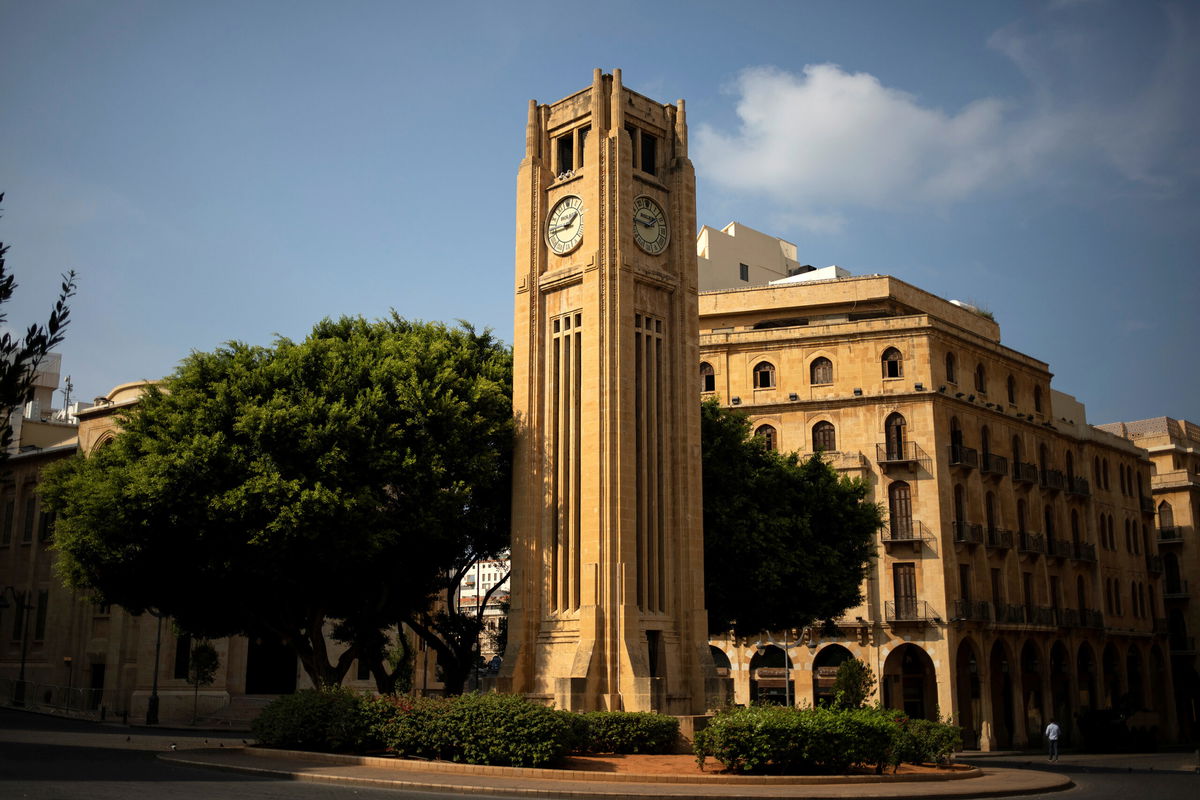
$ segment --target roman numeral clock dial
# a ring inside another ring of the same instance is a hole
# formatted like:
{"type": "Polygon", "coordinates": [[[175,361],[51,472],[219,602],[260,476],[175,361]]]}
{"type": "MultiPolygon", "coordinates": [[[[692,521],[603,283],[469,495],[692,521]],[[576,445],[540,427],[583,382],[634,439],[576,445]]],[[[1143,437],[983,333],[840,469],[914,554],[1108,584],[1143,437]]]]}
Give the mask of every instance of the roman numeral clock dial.
{"type": "Polygon", "coordinates": [[[551,251],[559,255],[566,255],[578,247],[583,237],[583,214],[581,197],[568,195],[557,202],[548,217],[546,239],[551,251]]]}
{"type": "Polygon", "coordinates": [[[662,208],[651,198],[643,195],[636,198],[634,204],[633,224],[635,240],[640,247],[648,253],[655,255],[661,254],[666,248],[669,242],[669,228],[665,214],[662,208]]]}

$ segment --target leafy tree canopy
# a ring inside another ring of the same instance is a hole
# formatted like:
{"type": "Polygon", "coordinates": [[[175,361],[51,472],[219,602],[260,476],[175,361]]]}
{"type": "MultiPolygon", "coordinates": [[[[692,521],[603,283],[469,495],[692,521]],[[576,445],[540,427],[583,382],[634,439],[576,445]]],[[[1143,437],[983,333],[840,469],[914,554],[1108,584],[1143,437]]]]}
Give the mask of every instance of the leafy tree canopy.
{"type": "MultiPolygon", "coordinates": [[[[72,271],[62,276],[59,299],[53,308],[46,325],[31,324],[22,338],[6,330],[0,335],[0,462],[5,459],[12,440],[11,415],[14,408],[30,400],[33,392],[33,381],[42,360],[47,353],[63,341],[65,329],[69,320],[68,299],[75,293],[75,273],[72,271]]],[[[0,329],[7,324],[7,311],[2,307],[11,300],[17,286],[14,275],[8,272],[5,258],[9,247],[0,241],[0,329]]],[[[0,203],[5,195],[0,192],[0,203]]]]}
{"type": "Polygon", "coordinates": [[[734,631],[740,635],[807,625],[815,620],[834,618],[861,601],[860,588],[874,550],[873,537],[882,524],[880,507],[865,501],[868,487],[861,481],[840,476],[816,454],[804,460],[794,453],[782,454],[769,450],[761,437],[750,436],[750,423],[744,415],[721,408],[714,399],[702,405],[701,424],[704,509],[705,583],[710,632],[734,631]]]}
{"type": "Polygon", "coordinates": [[[211,353],[194,353],[119,420],[123,431],[91,456],[66,461],[47,471],[41,488],[49,506],[60,513],[55,534],[59,571],[66,583],[134,611],[151,608],[175,618],[181,627],[200,636],[275,635],[295,650],[314,684],[339,684],[355,657],[365,658],[381,688],[389,688],[386,630],[423,607],[463,559],[490,556],[507,546],[511,451],[511,355],[490,333],[403,320],[394,314],[374,323],[356,317],[321,321],[301,343],[281,338],[268,348],[233,342],[211,353]],[[323,633],[326,619],[335,621],[333,636],[351,646],[333,663],[323,633]]]}

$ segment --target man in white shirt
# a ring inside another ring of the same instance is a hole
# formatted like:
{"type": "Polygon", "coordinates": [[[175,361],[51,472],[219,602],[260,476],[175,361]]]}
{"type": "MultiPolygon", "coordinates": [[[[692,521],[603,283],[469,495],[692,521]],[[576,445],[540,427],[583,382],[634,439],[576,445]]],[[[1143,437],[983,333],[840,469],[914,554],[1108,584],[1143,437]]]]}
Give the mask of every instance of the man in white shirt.
{"type": "Polygon", "coordinates": [[[1049,762],[1057,762],[1058,758],[1058,745],[1060,734],[1060,728],[1056,721],[1052,718],[1046,728],[1045,735],[1048,745],[1049,762]]]}

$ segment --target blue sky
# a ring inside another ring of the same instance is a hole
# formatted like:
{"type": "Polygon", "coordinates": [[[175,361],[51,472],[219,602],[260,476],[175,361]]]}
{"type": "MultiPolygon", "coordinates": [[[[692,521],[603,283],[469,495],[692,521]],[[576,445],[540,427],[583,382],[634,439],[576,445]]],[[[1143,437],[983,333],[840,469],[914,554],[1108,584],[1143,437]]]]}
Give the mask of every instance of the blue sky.
{"type": "Polygon", "coordinates": [[[511,339],[515,174],[522,152],[527,100],[551,102],[589,84],[593,68],[622,68],[625,85],[664,102],[687,99],[700,222],[718,227],[733,219],[798,243],[801,262],[891,274],[939,295],[972,301],[994,311],[1007,345],[1049,362],[1058,388],[1086,402],[1093,423],[1167,415],[1200,421],[1197,310],[1200,285],[1200,3],[1067,0],[1057,2],[429,3],[373,2],[0,2],[0,191],[7,192],[0,231],[20,286],[8,318],[16,328],[46,316],[61,271],[74,267],[81,277],[62,365],[85,400],[121,382],[168,374],[183,355],[233,339],[266,344],[277,334],[299,339],[322,316],[348,314],[470,321],[511,339]]]}

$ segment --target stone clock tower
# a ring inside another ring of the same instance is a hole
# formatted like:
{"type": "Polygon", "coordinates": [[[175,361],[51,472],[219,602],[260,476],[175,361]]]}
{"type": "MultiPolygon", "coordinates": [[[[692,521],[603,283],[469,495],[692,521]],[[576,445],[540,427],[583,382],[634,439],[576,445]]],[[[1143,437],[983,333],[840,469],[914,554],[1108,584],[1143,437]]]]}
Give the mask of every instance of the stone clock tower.
{"type": "Polygon", "coordinates": [[[596,70],[590,87],[548,106],[530,101],[525,151],[518,175],[514,347],[514,409],[518,428],[514,472],[511,610],[500,688],[547,700],[569,710],[619,709],[691,714],[706,710],[705,681],[711,673],[704,604],[699,432],[697,271],[694,170],[688,156],[684,105],[663,105],[623,87],[619,69],[607,76],[596,70]]]}

